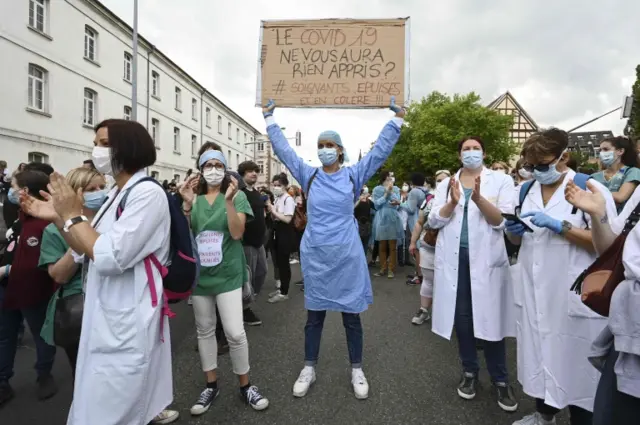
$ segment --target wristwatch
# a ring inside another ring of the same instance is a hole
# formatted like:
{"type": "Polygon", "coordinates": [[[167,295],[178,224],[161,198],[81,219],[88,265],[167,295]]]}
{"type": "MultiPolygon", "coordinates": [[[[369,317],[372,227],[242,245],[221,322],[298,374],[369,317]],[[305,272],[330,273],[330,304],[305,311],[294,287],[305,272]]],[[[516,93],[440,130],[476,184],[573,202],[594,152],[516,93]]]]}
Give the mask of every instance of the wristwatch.
{"type": "Polygon", "coordinates": [[[88,222],[88,218],[86,216],[82,215],[81,216],[77,216],[67,220],[64,224],[63,229],[63,231],[68,233],[71,227],[72,227],[77,224],[84,222],[88,222]]]}
{"type": "Polygon", "coordinates": [[[563,220],[562,223],[562,229],[560,233],[562,235],[564,235],[570,231],[573,227],[573,225],[569,222],[565,220],[563,220]]]}

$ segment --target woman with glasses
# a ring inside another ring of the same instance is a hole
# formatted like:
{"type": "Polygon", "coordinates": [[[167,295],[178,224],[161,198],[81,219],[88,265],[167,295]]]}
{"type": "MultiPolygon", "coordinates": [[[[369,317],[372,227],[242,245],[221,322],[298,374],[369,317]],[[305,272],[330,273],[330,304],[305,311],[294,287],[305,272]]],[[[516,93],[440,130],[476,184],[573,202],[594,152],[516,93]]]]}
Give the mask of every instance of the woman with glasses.
{"type": "MultiPolygon", "coordinates": [[[[575,280],[597,257],[593,247],[590,217],[567,202],[564,195],[566,186],[576,178],[576,173],[566,166],[569,158],[567,133],[558,129],[549,129],[531,136],[524,145],[525,168],[533,173],[535,180],[522,187],[522,206],[515,211],[526,221],[526,226],[517,221],[507,221],[507,234],[513,243],[521,246],[518,258],[520,276],[513,276],[514,285],[520,285],[521,296],[518,303],[517,330],[518,376],[525,393],[536,399],[536,411],[515,422],[514,425],[555,425],[555,414],[568,406],[572,425],[590,425],[599,373],[589,364],[588,357],[592,342],[606,325],[606,320],[582,304],[580,296],[570,290],[575,280]]],[[[610,193],[599,183],[591,181],[593,186],[606,193],[607,211],[612,218],[616,215],[615,205],[610,193]]]]}
{"type": "Polygon", "coordinates": [[[626,203],[640,183],[640,174],[638,153],[634,143],[626,137],[618,136],[607,138],[601,141],[599,157],[603,170],[592,175],[592,178],[605,186],[612,194],[617,207],[618,212],[621,212],[626,203]]]}
{"type": "Polygon", "coordinates": [[[463,371],[456,393],[466,401],[475,398],[478,381],[479,365],[477,355],[476,338],[484,341],[484,352],[499,407],[506,411],[516,411],[518,404],[508,380],[504,337],[515,335],[511,319],[513,304],[508,261],[503,238],[503,213],[513,213],[514,196],[512,179],[506,175],[484,168],[485,148],[484,142],[479,137],[466,137],[459,142],[458,153],[463,166],[456,175],[438,185],[432,209],[428,218],[428,225],[433,229],[440,229],[436,242],[432,328],[435,333],[449,340],[454,326],[457,334],[459,354],[463,371]]]}

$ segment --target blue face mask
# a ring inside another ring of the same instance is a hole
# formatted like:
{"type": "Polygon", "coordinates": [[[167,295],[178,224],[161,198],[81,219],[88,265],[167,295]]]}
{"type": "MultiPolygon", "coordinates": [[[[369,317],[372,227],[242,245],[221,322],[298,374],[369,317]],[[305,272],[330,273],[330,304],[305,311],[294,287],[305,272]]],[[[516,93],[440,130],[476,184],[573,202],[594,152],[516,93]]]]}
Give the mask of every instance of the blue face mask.
{"type": "Polygon", "coordinates": [[[18,191],[16,191],[12,188],[10,188],[7,195],[9,202],[11,202],[13,204],[18,205],[19,203],[19,196],[18,191]]]}
{"type": "Polygon", "coordinates": [[[337,161],[338,157],[338,153],[336,148],[323,148],[318,150],[318,156],[323,166],[328,166],[333,164],[337,161]]]}
{"type": "Polygon", "coordinates": [[[84,200],[85,202],[83,206],[91,210],[98,211],[104,203],[106,199],[108,192],[106,189],[101,190],[93,192],[84,193],[84,200]]]}
{"type": "Polygon", "coordinates": [[[546,171],[541,171],[534,169],[534,179],[542,185],[550,185],[555,183],[559,180],[563,173],[560,173],[556,168],[558,162],[559,162],[560,158],[552,164],[549,165],[549,169],[546,171]]]}
{"type": "Polygon", "coordinates": [[[476,169],[482,166],[483,162],[483,152],[479,150],[471,150],[467,151],[462,151],[462,163],[465,168],[472,169],[476,169]]]}
{"type": "Polygon", "coordinates": [[[612,166],[616,159],[613,151],[601,151],[599,155],[600,159],[600,160],[605,167],[607,167],[612,166]]]}

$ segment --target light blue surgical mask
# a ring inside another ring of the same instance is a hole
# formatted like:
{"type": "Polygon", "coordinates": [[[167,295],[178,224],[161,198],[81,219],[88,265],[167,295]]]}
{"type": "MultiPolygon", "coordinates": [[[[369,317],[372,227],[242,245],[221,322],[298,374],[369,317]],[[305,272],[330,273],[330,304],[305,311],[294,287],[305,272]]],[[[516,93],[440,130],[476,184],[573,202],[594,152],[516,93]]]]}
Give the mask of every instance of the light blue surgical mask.
{"type": "Polygon", "coordinates": [[[323,166],[328,166],[334,164],[338,159],[338,153],[336,148],[323,148],[318,150],[318,156],[323,166]]]}
{"type": "Polygon", "coordinates": [[[472,169],[476,169],[482,166],[483,162],[483,151],[479,150],[469,150],[462,152],[462,163],[465,168],[472,169]]]}
{"type": "Polygon", "coordinates": [[[556,183],[560,179],[563,174],[556,169],[557,164],[560,160],[560,158],[553,163],[549,165],[548,171],[541,171],[534,169],[534,176],[535,180],[539,182],[542,185],[550,185],[556,183]]]}
{"type": "Polygon", "coordinates": [[[105,201],[109,190],[104,189],[99,191],[91,192],[84,193],[84,207],[94,211],[98,211],[101,208],[105,201]]]}
{"type": "Polygon", "coordinates": [[[19,196],[18,191],[16,191],[12,188],[10,188],[7,195],[9,202],[11,202],[13,204],[18,205],[19,203],[19,196]]]}
{"type": "Polygon", "coordinates": [[[612,151],[601,151],[599,155],[600,159],[600,160],[605,167],[609,167],[609,166],[613,165],[616,159],[615,157],[615,153],[612,151]]]}

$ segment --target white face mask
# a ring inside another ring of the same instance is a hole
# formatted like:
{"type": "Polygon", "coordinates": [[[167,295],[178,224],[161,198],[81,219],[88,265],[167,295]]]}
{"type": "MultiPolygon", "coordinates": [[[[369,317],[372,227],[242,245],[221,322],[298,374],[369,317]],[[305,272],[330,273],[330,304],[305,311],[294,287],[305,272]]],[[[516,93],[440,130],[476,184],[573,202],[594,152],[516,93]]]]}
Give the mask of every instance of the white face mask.
{"type": "Polygon", "coordinates": [[[203,176],[205,180],[209,186],[219,186],[224,178],[225,174],[225,170],[219,170],[215,168],[211,169],[203,172],[203,176]]]}
{"type": "Polygon", "coordinates": [[[92,152],[92,160],[97,171],[102,174],[109,175],[113,175],[113,172],[111,158],[111,149],[107,147],[95,146],[92,152]]]}
{"type": "Polygon", "coordinates": [[[494,172],[501,174],[506,174],[506,171],[502,169],[497,169],[499,170],[494,170],[494,172]]]}
{"type": "Polygon", "coordinates": [[[281,197],[284,192],[283,188],[279,186],[273,188],[273,193],[275,197],[281,197]]]}
{"type": "Polygon", "coordinates": [[[402,186],[402,191],[404,192],[408,192],[409,190],[409,186],[405,185],[402,186]]]}
{"type": "Polygon", "coordinates": [[[363,189],[363,193],[366,194],[370,193],[369,192],[369,191],[368,187],[364,187],[363,189]]]}
{"type": "Polygon", "coordinates": [[[518,172],[521,178],[528,180],[532,179],[533,175],[533,173],[528,171],[523,168],[521,168],[518,172]]]}

